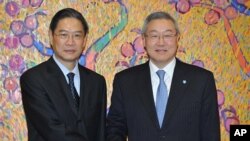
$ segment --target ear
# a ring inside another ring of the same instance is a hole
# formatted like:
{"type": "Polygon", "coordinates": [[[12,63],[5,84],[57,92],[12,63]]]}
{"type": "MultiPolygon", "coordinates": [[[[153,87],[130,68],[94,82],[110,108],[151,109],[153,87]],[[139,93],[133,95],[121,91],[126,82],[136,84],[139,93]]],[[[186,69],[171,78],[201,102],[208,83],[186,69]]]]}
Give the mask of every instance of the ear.
{"type": "Polygon", "coordinates": [[[179,33],[177,36],[177,50],[179,47],[180,35],[179,33]]]}
{"type": "Polygon", "coordinates": [[[82,45],[84,49],[86,47],[87,39],[88,38],[88,34],[87,33],[84,37],[84,40],[82,45]]]}
{"type": "Polygon", "coordinates": [[[140,35],[142,36],[142,44],[145,50],[146,50],[146,46],[144,45],[146,45],[146,41],[145,36],[144,34],[140,35]]]}
{"type": "Polygon", "coordinates": [[[49,37],[49,42],[52,49],[52,47],[53,43],[52,45],[53,41],[52,43],[53,39],[53,34],[51,30],[50,29],[48,33],[49,37]]]}
{"type": "Polygon", "coordinates": [[[179,43],[180,37],[181,35],[179,33],[177,36],[177,40],[179,43]]]}

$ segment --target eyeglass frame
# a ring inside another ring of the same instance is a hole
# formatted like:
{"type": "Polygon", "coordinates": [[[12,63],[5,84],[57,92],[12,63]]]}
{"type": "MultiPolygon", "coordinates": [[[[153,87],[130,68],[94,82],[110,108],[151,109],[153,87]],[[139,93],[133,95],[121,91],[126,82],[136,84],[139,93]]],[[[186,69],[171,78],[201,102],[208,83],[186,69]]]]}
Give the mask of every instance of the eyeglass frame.
{"type": "Polygon", "coordinates": [[[68,40],[70,37],[71,36],[73,40],[79,40],[83,39],[85,35],[80,31],[76,31],[72,32],[68,31],[61,31],[58,33],[54,33],[52,34],[58,37],[63,40],[68,40]],[[80,36],[77,36],[78,35],[80,36]]]}
{"type": "Polygon", "coordinates": [[[178,34],[178,32],[170,34],[165,34],[164,36],[164,33],[160,34],[158,33],[154,33],[156,34],[152,33],[148,34],[146,33],[143,35],[147,38],[148,37],[151,41],[156,42],[160,40],[160,38],[164,38],[162,39],[166,42],[168,42],[174,39],[174,36],[175,38],[178,34]]]}

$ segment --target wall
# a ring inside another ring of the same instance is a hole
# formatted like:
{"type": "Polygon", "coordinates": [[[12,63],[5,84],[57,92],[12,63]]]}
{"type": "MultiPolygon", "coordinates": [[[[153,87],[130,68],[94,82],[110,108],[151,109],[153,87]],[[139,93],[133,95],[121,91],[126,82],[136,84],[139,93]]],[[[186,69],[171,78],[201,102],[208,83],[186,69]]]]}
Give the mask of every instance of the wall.
{"type": "Polygon", "coordinates": [[[229,141],[229,124],[250,124],[250,67],[249,63],[250,59],[250,1],[248,0],[137,0],[84,0],[80,1],[74,0],[0,0],[0,139],[3,141],[20,141],[27,140],[27,133],[25,117],[23,112],[19,82],[20,75],[28,69],[46,60],[51,56],[53,52],[49,46],[49,40],[47,35],[49,23],[54,13],[63,8],[68,7],[73,7],[80,11],[86,18],[90,26],[90,31],[87,48],[82,54],[80,61],[81,64],[105,76],[107,80],[108,90],[108,104],[110,104],[110,98],[112,90],[112,83],[114,74],[119,71],[132,66],[145,62],[147,58],[141,43],[141,33],[140,29],[146,16],[153,11],[166,11],[173,15],[178,21],[181,31],[181,37],[177,54],[178,58],[188,63],[196,65],[211,70],[214,74],[216,80],[221,126],[221,131],[222,141],[229,141]]]}

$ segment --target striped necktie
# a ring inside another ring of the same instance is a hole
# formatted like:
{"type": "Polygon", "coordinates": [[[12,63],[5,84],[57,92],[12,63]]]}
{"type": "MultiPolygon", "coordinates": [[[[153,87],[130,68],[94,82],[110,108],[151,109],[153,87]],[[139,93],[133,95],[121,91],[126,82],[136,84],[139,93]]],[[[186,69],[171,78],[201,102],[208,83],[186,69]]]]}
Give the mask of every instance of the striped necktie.
{"type": "Polygon", "coordinates": [[[159,76],[160,82],[157,90],[156,101],[156,108],[158,120],[160,127],[162,127],[162,125],[165,113],[168,97],[167,91],[167,87],[164,81],[164,79],[165,71],[163,70],[158,70],[157,72],[158,78],[159,76]]]}
{"type": "Polygon", "coordinates": [[[76,74],[72,73],[68,73],[67,75],[69,80],[69,85],[72,96],[74,103],[75,106],[78,111],[80,98],[79,96],[74,85],[74,75],[76,74]]]}

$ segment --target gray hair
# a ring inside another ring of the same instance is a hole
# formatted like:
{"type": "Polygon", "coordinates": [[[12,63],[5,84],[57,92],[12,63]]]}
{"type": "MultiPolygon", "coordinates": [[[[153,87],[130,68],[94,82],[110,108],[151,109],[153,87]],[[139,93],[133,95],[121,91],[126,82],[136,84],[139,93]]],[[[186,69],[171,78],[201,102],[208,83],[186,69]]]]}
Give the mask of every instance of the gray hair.
{"type": "Polygon", "coordinates": [[[153,21],[151,20],[163,19],[172,21],[174,23],[175,29],[178,35],[180,33],[178,25],[175,19],[169,14],[165,12],[163,12],[159,11],[161,12],[156,12],[152,13],[149,15],[147,17],[144,22],[142,29],[142,34],[146,34],[145,33],[147,29],[147,25],[148,27],[149,22],[153,21]]]}

